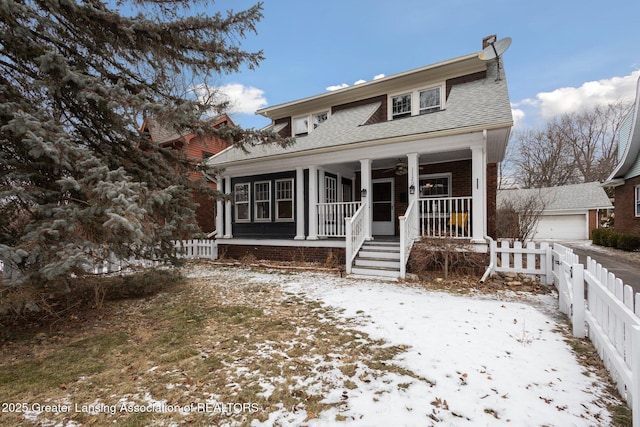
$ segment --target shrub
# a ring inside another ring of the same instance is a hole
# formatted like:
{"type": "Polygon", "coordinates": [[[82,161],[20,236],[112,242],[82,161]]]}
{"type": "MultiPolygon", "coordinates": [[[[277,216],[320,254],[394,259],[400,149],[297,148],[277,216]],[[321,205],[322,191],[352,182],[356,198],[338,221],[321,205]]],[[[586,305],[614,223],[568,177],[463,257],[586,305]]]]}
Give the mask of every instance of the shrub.
{"type": "Polygon", "coordinates": [[[622,233],[617,236],[616,247],[619,249],[626,251],[634,251],[640,248],[640,236],[635,235],[627,233],[622,233]]]}
{"type": "Polygon", "coordinates": [[[640,249],[640,236],[638,235],[627,233],[618,233],[609,228],[601,228],[592,231],[592,238],[593,244],[609,247],[620,249],[626,251],[634,251],[640,249]]]}

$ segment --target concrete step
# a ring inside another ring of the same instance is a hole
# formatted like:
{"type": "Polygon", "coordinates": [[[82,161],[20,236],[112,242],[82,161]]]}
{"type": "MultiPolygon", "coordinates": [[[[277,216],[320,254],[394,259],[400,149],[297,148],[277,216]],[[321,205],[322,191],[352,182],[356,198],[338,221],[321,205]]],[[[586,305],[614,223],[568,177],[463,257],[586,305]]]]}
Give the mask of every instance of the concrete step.
{"type": "Polygon", "coordinates": [[[399,258],[397,259],[382,258],[374,257],[362,257],[358,256],[355,260],[355,266],[360,267],[382,267],[393,268],[400,272],[400,262],[399,258]]]}
{"type": "Polygon", "coordinates": [[[400,275],[399,269],[378,267],[377,268],[371,267],[355,267],[355,265],[352,269],[352,274],[357,275],[373,277],[383,277],[397,279],[400,275]]]}
{"type": "Polygon", "coordinates": [[[373,258],[389,259],[396,260],[400,260],[400,251],[376,250],[366,249],[362,248],[356,257],[373,258]]]}

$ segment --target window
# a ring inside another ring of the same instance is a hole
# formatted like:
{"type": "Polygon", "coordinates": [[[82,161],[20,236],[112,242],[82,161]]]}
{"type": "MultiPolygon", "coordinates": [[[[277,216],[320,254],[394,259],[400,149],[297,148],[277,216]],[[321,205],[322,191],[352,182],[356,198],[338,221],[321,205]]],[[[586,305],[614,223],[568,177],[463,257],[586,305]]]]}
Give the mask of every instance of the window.
{"type": "Polygon", "coordinates": [[[425,198],[449,197],[451,193],[451,174],[445,174],[443,175],[424,175],[420,177],[420,197],[425,198]]]}
{"type": "Polygon", "coordinates": [[[293,122],[293,128],[294,136],[304,136],[308,134],[309,130],[308,122],[308,117],[302,117],[298,118],[295,118],[293,122]]]}
{"type": "Polygon", "coordinates": [[[391,119],[396,119],[440,111],[443,108],[441,95],[444,85],[417,90],[406,93],[391,96],[390,103],[390,115],[391,119]]]}
{"type": "Polygon", "coordinates": [[[640,186],[636,186],[635,189],[635,215],[636,217],[640,217],[640,186]]]}
{"type": "Polygon", "coordinates": [[[279,180],[275,181],[276,189],[275,197],[276,209],[276,220],[283,221],[292,221],[293,219],[293,179],[286,179],[284,180],[279,180]]]}
{"type": "Polygon", "coordinates": [[[255,199],[254,203],[255,215],[255,221],[267,221],[271,219],[271,181],[263,181],[261,182],[254,182],[254,195],[255,199]]]}
{"type": "Polygon", "coordinates": [[[440,109],[440,88],[433,88],[425,90],[419,92],[419,114],[425,114],[441,110],[440,109]]]}
{"type": "Polygon", "coordinates": [[[337,178],[329,176],[325,176],[325,203],[333,203],[337,202],[337,178]]]}
{"type": "Polygon", "coordinates": [[[407,94],[392,97],[392,118],[394,119],[411,116],[411,93],[407,94]]]}
{"type": "Polygon", "coordinates": [[[246,222],[250,221],[250,183],[242,183],[240,184],[235,184],[234,189],[235,217],[236,221],[241,222],[246,222]]]}
{"type": "Polygon", "coordinates": [[[321,112],[323,113],[314,114],[312,118],[313,125],[313,129],[316,129],[321,123],[325,122],[328,118],[328,112],[321,112]]]}
{"type": "Polygon", "coordinates": [[[328,119],[329,114],[328,110],[323,112],[317,113],[306,116],[298,117],[293,119],[293,136],[304,136],[315,129],[328,119]],[[309,123],[313,124],[310,129],[309,123]]]}

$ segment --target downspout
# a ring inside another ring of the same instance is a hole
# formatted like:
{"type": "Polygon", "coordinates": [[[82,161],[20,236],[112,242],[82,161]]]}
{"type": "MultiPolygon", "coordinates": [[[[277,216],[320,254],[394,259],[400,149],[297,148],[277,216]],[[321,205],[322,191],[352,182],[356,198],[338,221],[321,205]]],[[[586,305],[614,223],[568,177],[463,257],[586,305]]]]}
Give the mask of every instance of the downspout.
{"type": "Polygon", "coordinates": [[[490,236],[486,235],[484,237],[487,241],[489,246],[490,262],[485,272],[480,280],[480,284],[485,283],[486,279],[492,274],[493,274],[495,267],[495,258],[492,253],[494,240],[490,236]]]}
{"type": "MultiPolygon", "coordinates": [[[[480,283],[485,283],[486,279],[494,272],[495,268],[495,258],[492,253],[494,240],[489,236],[485,234],[483,237],[487,242],[489,247],[490,261],[489,265],[480,280],[480,283]]],[[[486,148],[487,135],[487,131],[485,128],[483,131],[483,138],[486,148]]],[[[485,167],[486,169],[486,164],[485,167]]]]}

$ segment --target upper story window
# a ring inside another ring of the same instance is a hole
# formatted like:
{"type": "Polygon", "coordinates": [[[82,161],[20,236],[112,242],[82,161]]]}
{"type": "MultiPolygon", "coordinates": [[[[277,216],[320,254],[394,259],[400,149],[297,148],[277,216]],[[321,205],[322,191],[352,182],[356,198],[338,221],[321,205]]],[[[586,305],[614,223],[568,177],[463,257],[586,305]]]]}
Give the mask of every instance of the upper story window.
{"type": "Polygon", "coordinates": [[[392,97],[392,119],[411,116],[411,109],[412,103],[411,98],[411,93],[392,97]]]}
{"type": "Polygon", "coordinates": [[[328,119],[329,114],[328,110],[323,112],[321,112],[299,117],[293,118],[293,136],[304,136],[315,129],[321,124],[328,119]]]}
{"type": "Polygon", "coordinates": [[[440,87],[437,88],[432,88],[425,90],[419,91],[419,114],[424,114],[433,112],[441,110],[440,93],[440,87]]]}
{"type": "Polygon", "coordinates": [[[394,119],[430,113],[441,110],[443,106],[442,103],[442,86],[427,88],[391,96],[390,109],[390,117],[394,119]]]}

